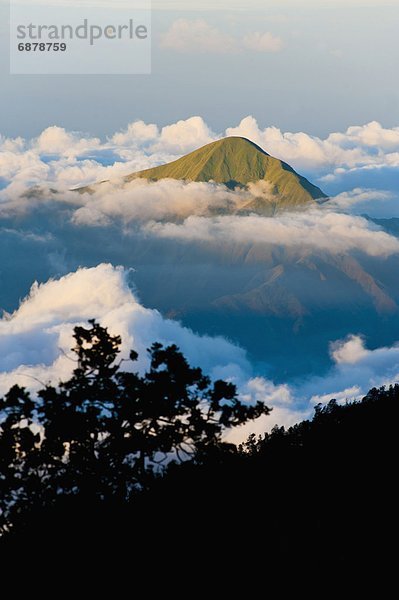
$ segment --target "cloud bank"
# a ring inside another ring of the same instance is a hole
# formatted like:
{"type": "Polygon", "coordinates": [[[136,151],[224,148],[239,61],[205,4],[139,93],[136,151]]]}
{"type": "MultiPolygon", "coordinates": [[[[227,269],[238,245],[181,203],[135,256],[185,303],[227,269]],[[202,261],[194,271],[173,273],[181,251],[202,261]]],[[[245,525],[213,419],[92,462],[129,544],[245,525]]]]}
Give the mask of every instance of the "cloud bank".
{"type": "Polygon", "coordinates": [[[281,38],[269,32],[254,32],[238,37],[222,31],[216,27],[211,25],[204,19],[188,19],[180,18],[174,22],[166,32],[162,34],[160,42],[161,47],[183,53],[236,54],[245,51],[250,51],[264,53],[273,53],[281,51],[283,47],[283,42],[281,38]]]}
{"type": "Polygon", "coordinates": [[[347,399],[360,398],[370,387],[393,383],[399,380],[399,346],[367,350],[363,338],[353,335],[331,345],[331,355],[335,365],[325,377],[314,377],[296,384],[275,384],[254,371],[242,349],[223,339],[197,335],[177,322],[163,318],[156,310],[147,309],[139,303],[129,285],[129,271],[106,264],[102,264],[95,268],[85,268],[40,285],[34,284],[29,294],[14,313],[0,319],[0,394],[4,394],[11,386],[17,383],[34,391],[49,382],[56,383],[69,377],[76,364],[71,349],[73,345],[72,328],[79,324],[86,325],[88,318],[95,318],[111,332],[123,336],[122,357],[126,358],[132,347],[139,352],[139,361],[135,368],[142,372],[148,367],[147,349],[155,340],[165,344],[177,343],[192,365],[201,366],[213,379],[224,378],[237,384],[241,399],[246,402],[263,401],[274,408],[272,415],[231,433],[228,439],[241,442],[253,431],[261,433],[272,428],[275,424],[288,426],[311,415],[315,404],[328,402],[333,397],[343,402],[347,399]]]}
{"type": "Polygon", "coordinates": [[[160,128],[156,124],[136,121],[128,125],[126,129],[115,133],[105,140],[66,130],[55,126],[47,128],[35,139],[27,140],[20,138],[10,139],[0,135],[0,201],[6,201],[35,185],[67,189],[103,180],[117,178],[138,170],[152,167],[173,160],[205,144],[229,135],[239,135],[249,138],[274,156],[283,160],[315,182],[331,196],[348,193],[355,189],[369,190],[367,206],[381,213],[394,210],[399,188],[399,127],[387,128],[376,122],[350,127],[344,132],[333,132],[324,139],[301,132],[284,132],[273,126],[262,128],[252,116],[246,117],[238,124],[216,134],[198,115],[160,128]],[[378,197],[381,191],[391,195],[391,199],[378,197]]]}
{"type": "Polygon", "coordinates": [[[73,344],[72,330],[75,325],[85,323],[90,318],[96,318],[113,333],[123,335],[123,357],[127,358],[131,347],[140,353],[139,370],[143,371],[148,365],[146,350],[155,340],[165,344],[177,343],[193,364],[198,364],[213,376],[218,372],[229,373],[230,377],[242,377],[242,373],[250,373],[251,368],[244,351],[221,338],[211,338],[197,336],[176,322],[164,319],[157,311],[144,308],[137,300],[128,285],[129,271],[105,263],[95,268],[84,268],[58,279],[42,284],[34,283],[29,294],[14,313],[5,315],[0,322],[0,388],[2,394],[13,381],[31,387],[30,379],[34,377],[44,383],[49,380],[57,381],[68,376],[74,367],[73,356],[70,350],[73,344]]]}
{"type": "Polygon", "coordinates": [[[69,211],[64,217],[77,227],[106,227],[116,222],[122,225],[125,234],[138,229],[147,236],[203,242],[233,240],[240,243],[269,243],[292,247],[304,246],[334,253],[360,251],[368,255],[385,257],[398,252],[398,241],[358,215],[385,216],[399,216],[399,202],[395,177],[386,178],[387,168],[396,174],[399,163],[399,128],[386,129],[376,122],[348,128],[346,132],[332,134],[322,139],[303,133],[284,133],[274,127],[261,128],[251,116],[222,134],[215,133],[199,116],[161,127],[139,121],[132,122],[124,131],[117,132],[104,141],[98,138],[67,131],[57,126],[49,127],[36,138],[29,140],[0,137],[0,218],[7,219],[19,214],[30,214],[45,207],[57,211],[60,204],[69,211]],[[233,192],[213,183],[188,183],[169,180],[156,183],[136,181],[124,188],[120,185],[123,175],[175,159],[224,135],[241,135],[252,139],[271,154],[287,161],[306,174],[328,192],[328,185],[338,186],[337,193],[329,203],[318,210],[278,215],[273,220],[255,215],[236,217],[233,213],[254,198],[271,199],[270,190],[254,185],[247,190],[233,192]],[[344,185],[347,177],[365,177],[369,183],[381,188],[381,180],[387,183],[388,189],[357,187],[345,189],[344,185]],[[99,186],[94,195],[71,193],[70,189],[97,181],[109,180],[113,182],[99,186]]]}
{"type": "Polygon", "coordinates": [[[291,400],[287,386],[276,386],[260,377],[253,377],[252,369],[244,350],[219,337],[198,336],[175,321],[164,319],[157,311],[145,308],[137,300],[128,284],[129,272],[121,268],[115,268],[108,264],[102,264],[95,268],[85,268],[44,284],[34,284],[29,294],[14,313],[3,317],[0,321],[0,395],[5,393],[15,383],[35,391],[50,381],[54,384],[69,377],[76,365],[71,349],[74,345],[72,335],[74,326],[87,324],[88,318],[95,318],[113,334],[121,334],[123,342],[121,357],[128,358],[130,350],[134,348],[139,354],[139,362],[133,366],[143,373],[149,366],[146,350],[155,340],[166,345],[176,343],[193,366],[199,366],[214,379],[224,378],[237,384],[244,401],[251,402],[263,398],[287,413],[291,400]]]}
{"type": "Polygon", "coordinates": [[[392,236],[372,226],[366,219],[322,210],[311,210],[297,213],[286,212],[272,218],[266,218],[255,215],[236,217],[232,216],[218,217],[212,219],[193,216],[186,219],[183,224],[169,223],[152,223],[147,226],[147,230],[160,237],[182,240],[195,240],[203,242],[225,242],[252,243],[256,245],[269,244],[301,248],[313,248],[334,253],[345,253],[355,250],[359,250],[371,256],[387,256],[399,253],[399,240],[392,236]]]}

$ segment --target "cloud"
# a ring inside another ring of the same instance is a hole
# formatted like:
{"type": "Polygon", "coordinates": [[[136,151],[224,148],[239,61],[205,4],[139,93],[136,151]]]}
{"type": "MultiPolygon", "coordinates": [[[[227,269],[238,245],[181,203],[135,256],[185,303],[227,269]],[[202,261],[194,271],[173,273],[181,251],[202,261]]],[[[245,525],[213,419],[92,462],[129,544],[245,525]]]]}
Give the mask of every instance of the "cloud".
{"type": "Polygon", "coordinates": [[[329,204],[330,208],[334,208],[341,210],[360,211],[363,215],[372,203],[378,206],[382,204],[393,202],[397,204],[397,200],[392,192],[368,189],[356,188],[355,189],[339,194],[335,197],[330,199],[329,204]]]}
{"type": "Polygon", "coordinates": [[[123,132],[117,133],[112,136],[111,141],[117,146],[133,146],[137,147],[141,145],[144,145],[150,142],[154,142],[159,137],[159,130],[157,125],[153,124],[146,124],[143,120],[138,120],[128,125],[127,129],[123,132]]]}
{"type": "Polygon", "coordinates": [[[135,367],[142,373],[148,368],[147,348],[156,340],[164,344],[176,343],[192,365],[199,366],[214,379],[222,378],[237,384],[241,400],[250,403],[260,400],[274,408],[271,415],[230,433],[227,439],[239,443],[253,432],[260,434],[276,425],[289,426],[311,416],[315,404],[327,402],[334,397],[341,402],[362,397],[371,387],[393,383],[399,380],[399,345],[369,350],[360,336],[352,335],[331,345],[331,355],[335,364],[327,375],[289,384],[277,384],[254,372],[244,350],[220,337],[199,336],[175,321],[163,318],[158,311],[146,308],[139,303],[129,284],[131,275],[129,271],[105,263],[93,268],[85,268],[40,285],[34,283],[29,294],[14,313],[5,315],[0,321],[0,395],[4,394],[15,382],[35,392],[48,382],[56,383],[69,377],[75,367],[72,335],[73,327],[79,324],[86,325],[89,318],[95,318],[113,334],[120,334],[123,340],[122,357],[126,358],[132,347],[139,352],[139,361],[135,367]]]}
{"type": "Polygon", "coordinates": [[[231,127],[226,130],[226,135],[235,135],[247,137],[265,149],[271,154],[289,163],[298,170],[303,170],[316,176],[320,177],[327,174],[331,177],[340,176],[352,170],[368,168],[399,167],[399,127],[388,129],[383,128],[379,123],[373,122],[360,126],[349,127],[345,132],[332,133],[324,139],[301,132],[282,132],[279,128],[271,126],[261,129],[254,117],[248,116],[243,119],[237,127],[231,127]]]}
{"type": "MultiPolygon", "coordinates": [[[[29,206],[28,202],[20,198],[35,186],[54,188],[63,192],[72,188],[110,179],[117,180],[127,174],[171,161],[203,145],[227,135],[240,135],[249,138],[271,154],[289,163],[316,183],[330,195],[336,197],[334,201],[336,210],[370,215],[374,217],[399,216],[399,141],[399,128],[388,129],[375,122],[360,126],[349,127],[345,132],[332,133],[323,139],[300,132],[283,132],[275,127],[261,128],[253,117],[247,116],[235,127],[230,127],[224,132],[214,132],[199,115],[161,127],[140,120],[129,124],[125,129],[112,135],[106,140],[65,130],[55,126],[47,128],[36,138],[29,140],[0,137],[0,213],[29,206]]],[[[36,204],[30,199],[30,206],[36,204]]]]}
{"type": "MultiPolygon", "coordinates": [[[[368,198],[367,192],[358,191],[358,195],[343,196],[320,207],[280,213],[270,217],[253,214],[246,216],[234,214],[254,198],[261,198],[266,202],[270,200],[270,188],[263,182],[251,184],[247,190],[231,190],[220,184],[201,182],[186,182],[169,179],[154,182],[138,179],[124,185],[119,181],[101,184],[93,194],[79,194],[72,192],[55,195],[50,193],[38,195],[38,199],[25,195],[12,207],[20,212],[33,210],[35,206],[50,204],[57,210],[57,203],[69,204],[70,223],[80,227],[104,227],[112,225],[122,226],[124,234],[143,234],[147,237],[181,241],[188,243],[227,244],[252,244],[257,247],[268,246],[284,247],[301,250],[306,249],[337,254],[359,251],[369,256],[384,258],[399,253],[399,239],[385,232],[367,218],[339,212],[351,199],[355,205],[358,198],[368,198]]],[[[0,212],[6,213],[8,204],[4,204],[0,212]]]]}
{"type": "Polygon", "coordinates": [[[393,174],[398,172],[399,160],[399,127],[387,129],[375,122],[359,126],[351,126],[344,132],[332,133],[323,139],[303,132],[283,132],[272,125],[262,129],[252,116],[245,117],[237,126],[227,128],[226,132],[214,133],[199,115],[160,128],[155,124],[136,121],[128,125],[124,131],[117,132],[104,142],[97,138],[70,132],[55,126],[47,128],[36,139],[26,140],[19,138],[11,139],[0,136],[0,174],[6,184],[17,179],[31,185],[35,183],[57,184],[60,179],[71,187],[139,169],[148,168],[179,157],[205,144],[227,135],[239,135],[249,138],[271,154],[289,163],[297,170],[319,181],[321,186],[334,187],[334,195],[356,188],[377,188],[382,192],[386,183],[388,191],[397,192],[398,181],[393,174]],[[392,178],[387,177],[387,168],[392,170],[392,178]]]}
{"type": "Polygon", "coordinates": [[[124,131],[118,132],[105,141],[69,132],[62,128],[54,126],[46,129],[36,139],[26,140],[21,138],[11,139],[0,135],[0,202],[23,193],[34,185],[53,187],[62,190],[88,184],[100,180],[111,179],[173,160],[217,138],[200,116],[196,116],[161,128],[154,124],[147,124],[142,121],[131,123],[124,131]]]}
{"type": "MultiPolygon", "coordinates": [[[[105,226],[117,222],[139,227],[148,235],[164,238],[218,243],[234,240],[241,243],[272,244],[290,247],[305,247],[336,253],[359,250],[371,256],[388,256],[398,252],[398,241],[359,215],[366,213],[376,216],[395,210],[398,198],[394,192],[356,188],[339,194],[325,206],[319,209],[278,215],[272,219],[254,215],[246,216],[222,215],[232,213],[251,199],[260,197],[267,201],[271,193],[259,183],[250,185],[247,191],[231,191],[222,186],[210,183],[191,183],[169,180],[152,183],[137,180],[124,187],[120,185],[123,175],[173,159],[218,137],[199,116],[159,128],[155,125],[137,121],[104,142],[55,127],[48,128],[35,140],[9,140],[2,138],[0,142],[0,170],[4,182],[0,194],[0,215],[6,217],[16,213],[30,213],[43,206],[56,207],[60,203],[68,207],[71,222],[79,226],[105,226]],[[72,188],[107,179],[112,183],[101,185],[92,196],[67,192],[72,188]],[[59,190],[58,194],[50,193],[50,187],[59,190]],[[40,191],[33,191],[39,185],[40,191]]],[[[277,134],[275,127],[263,132],[266,139],[258,140],[256,130],[246,133],[258,143],[283,145],[285,155],[294,150],[309,157],[324,147],[324,142],[303,134],[277,134]]],[[[359,141],[364,138],[358,129],[350,134],[359,141]]],[[[245,123],[255,129],[256,121],[248,117],[245,123]]],[[[362,148],[342,151],[363,154],[362,148]]],[[[368,133],[365,138],[369,145],[373,139],[368,133]]],[[[342,136],[336,136],[343,147],[342,136]]],[[[229,133],[240,133],[229,129],[229,133]]]]}
{"type": "Polygon", "coordinates": [[[89,149],[97,148],[100,144],[100,140],[97,138],[88,139],[82,138],[78,135],[73,133],[69,133],[63,128],[55,126],[52,126],[43,131],[36,140],[36,148],[40,154],[55,154],[69,156],[75,156],[80,153],[85,152],[89,149]]]}
{"type": "Polygon", "coordinates": [[[270,415],[261,417],[253,423],[249,423],[231,431],[227,437],[228,441],[238,444],[248,439],[250,434],[263,435],[266,431],[270,431],[274,426],[285,427],[287,428],[310,417],[313,406],[309,411],[309,407],[301,408],[297,407],[294,389],[286,384],[276,385],[262,377],[254,377],[244,384],[241,389],[241,396],[243,401],[251,402],[268,400],[268,406],[274,407],[270,415]]]}
{"type": "Polygon", "coordinates": [[[360,401],[371,388],[392,385],[399,382],[399,342],[390,347],[384,347],[370,350],[366,347],[364,338],[357,335],[349,335],[346,339],[337,341],[331,344],[331,355],[335,365],[322,377],[313,377],[288,385],[275,386],[269,381],[263,378],[253,378],[241,389],[245,399],[245,391],[249,390],[249,396],[253,401],[267,396],[274,407],[270,416],[266,418],[261,418],[253,424],[247,425],[237,430],[231,432],[229,438],[233,441],[238,443],[247,438],[250,433],[262,434],[270,429],[275,425],[288,427],[303,420],[312,417],[314,407],[319,404],[327,404],[332,398],[343,405],[348,401],[360,401]]]}
{"type": "Polygon", "coordinates": [[[228,54],[233,52],[237,52],[237,46],[233,37],[210,25],[206,20],[202,19],[189,20],[181,18],[174,22],[166,33],[161,36],[161,47],[174,50],[180,52],[190,52],[211,53],[228,54]]]}
{"type": "Polygon", "coordinates": [[[330,141],[341,146],[352,147],[362,146],[371,147],[378,147],[385,150],[394,150],[399,148],[399,127],[391,128],[384,128],[378,121],[373,121],[363,126],[350,126],[345,133],[334,133],[329,136],[330,141]]]}
{"type": "MultiPolygon", "coordinates": [[[[140,179],[132,181],[128,186],[123,187],[117,184],[104,184],[92,195],[86,194],[79,198],[82,206],[75,209],[72,218],[72,222],[78,225],[96,225],[109,222],[115,219],[121,220],[124,224],[139,225],[148,221],[174,221],[184,219],[194,214],[201,215],[207,215],[225,211],[233,211],[248,200],[248,195],[241,194],[228,190],[225,186],[202,182],[186,182],[175,180],[162,180],[158,182],[150,182],[140,179]]],[[[76,194],[70,194],[62,198],[71,198],[71,202],[76,202],[76,194]]]]}
{"type": "MultiPolygon", "coordinates": [[[[136,154],[141,151],[149,155],[154,155],[156,162],[175,159],[183,154],[194,150],[201,146],[218,139],[217,135],[212,131],[200,116],[194,116],[160,128],[154,124],[147,124],[140,120],[128,125],[127,129],[112,136],[109,141],[110,146],[122,157],[129,157],[128,148],[136,154]]],[[[146,166],[153,166],[148,162],[146,166]]]]}
{"type": "Polygon", "coordinates": [[[226,130],[227,135],[233,136],[235,135],[247,137],[265,149],[271,154],[293,165],[297,168],[306,168],[319,169],[323,167],[331,168],[344,165],[350,167],[368,162],[368,157],[360,147],[347,147],[345,143],[348,134],[344,134],[339,138],[330,135],[324,140],[302,132],[295,133],[287,132],[282,132],[279,128],[271,126],[261,129],[254,117],[248,116],[243,119],[237,127],[231,127],[226,130]]]}
{"type": "Polygon", "coordinates": [[[296,395],[307,399],[307,405],[323,404],[334,398],[339,402],[344,402],[352,400],[360,400],[371,388],[391,385],[399,382],[399,344],[397,343],[390,347],[382,347],[371,350],[367,348],[364,338],[358,335],[350,335],[345,339],[331,343],[331,356],[335,364],[331,370],[323,377],[313,377],[301,384],[296,390],[296,395]]]}
{"type": "Polygon", "coordinates": [[[176,154],[183,154],[191,151],[211,142],[216,139],[216,135],[212,132],[201,117],[197,116],[185,120],[181,120],[174,124],[162,128],[158,142],[152,148],[153,151],[157,151],[168,152],[176,154]]]}
{"type": "Polygon", "coordinates": [[[355,364],[368,356],[369,352],[364,345],[364,340],[359,336],[352,335],[345,341],[340,341],[332,345],[331,352],[332,357],[336,364],[355,364]]]}
{"type": "Polygon", "coordinates": [[[272,52],[272,53],[281,51],[284,45],[282,40],[280,37],[276,36],[269,32],[261,33],[255,32],[246,35],[243,37],[242,42],[243,46],[248,49],[257,52],[272,52]]]}
{"type": "Polygon", "coordinates": [[[318,404],[327,404],[332,398],[342,404],[351,401],[360,401],[371,388],[392,385],[399,383],[399,342],[389,347],[383,347],[372,350],[368,349],[363,338],[357,335],[349,335],[346,339],[331,343],[331,355],[335,363],[328,373],[322,377],[312,377],[288,386],[281,385],[277,387],[277,398],[273,405],[273,384],[262,378],[251,378],[246,387],[251,390],[251,399],[256,399],[265,394],[270,398],[274,408],[272,413],[269,417],[260,419],[251,427],[245,426],[239,430],[234,431],[230,434],[232,441],[239,442],[253,432],[261,434],[276,424],[288,427],[302,420],[311,418],[314,406],[318,404]]]}
{"type": "Polygon", "coordinates": [[[218,369],[232,377],[242,377],[242,373],[251,373],[251,368],[244,351],[221,338],[199,337],[178,323],[164,319],[157,311],[144,308],[137,300],[128,285],[129,272],[107,264],[102,264],[95,268],[85,268],[44,284],[34,284],[28,296],[12,315],[6,315],[0,322],[0,386],[3,394],[12,381],[29,386],[29,377],[35,376],[42,381],[57,380],[68,375],[74,367],[70,350],[72,346],[72,328],[77,324],[85,323],[89,318],[96,318],[113,333],[121,334],[123,338],[123,356],[127,356],[130,348],[135,348],[140,354],[140,370],[147,368],[146,350],[152,342],[159,341],[166,344],[177,343],[193,364],[198,364],[211,374],[218,369]]]}
{"type": "Polygon", "coordinates": [[[182,223],[151,223],[147,225],[147,230],[154,235],[165,238],[206,242],[210,243],[214,241],[221,242],[268,244],[302,248],[315,248],[333,253],[343,253],[359,250],[370,256],[378,256],[385,257],[399,252],[399,240],[380,230],[364,218],[342,214],[320,209],[314,209],[296,213],[288,212],[269,218],[254,215],[246,216],[226,216],[210,218],[190,216],[182,223]]]}
{"type": "Polygon", "coordinates": [[[51,280],[44,284],[34,284],[29,294],[16,311],[0,320],[0,394],[4,394],[13,385],[17,383],[35,392],[48,382],[56,383],[69,377],[76,365],[71,349],[73,345],[73,327],[80,324],[85,325],[89,318],[95,318],[111,332],[123,336],[122,357],[127,358],[132,347],[139,353],[139,361],[134,367],[143,373],[149,366],[146,350],[155,340],[166,345],[176,343],[193,366],[199,366],[214,379],[223,378],[238,385],[242,400],[249,403],[262,400],[276,406],[283,405],[288,412],[291,399],[287,386],[277,386],[259,377],[253,377],[252,368],[246,356],[245,351],[220,337],[199,336],[175,321],[164,319],[158,311],[145,308],[139,303],[129,287],[129,272],[121,268],[116,268],[108,264],[102,264],[94,268],[80,269],[57,280],[51,280]]]}
{"type": "Polygon", "coordinates": [[[239,53],[245,50],[256,52],[278,52],[282,49],[283,45],[282,39],[269,32],[255,32],[239,37],[228,34],[211,25],[204,19],[193,19],[191,20],[180,18],[171,25],[168,31],[161,36],[161,47],[184,53],[189,52],[196,53],[233,54],[239,53]]]}

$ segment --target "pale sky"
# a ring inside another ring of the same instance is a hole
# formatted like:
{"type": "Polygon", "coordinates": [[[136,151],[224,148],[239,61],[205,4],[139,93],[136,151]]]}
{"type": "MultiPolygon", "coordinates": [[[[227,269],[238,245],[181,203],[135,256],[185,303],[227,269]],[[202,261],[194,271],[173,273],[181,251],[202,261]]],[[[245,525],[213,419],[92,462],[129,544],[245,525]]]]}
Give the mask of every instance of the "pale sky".
{"type": "Polygon", "coordinates": [[[351,125],[360,125],[377,120],[387,127],[399,125],[399,88],[397,84],[399,0],[245,0],[245,11],[234,10],[244,4],[242,0],[202,0],[153,0],[153,4],[169,10],[153,10],[153,75],[129,76],[31,76],[9,75],[7,5],[0,1],[0,135],[32,137],[51,125],[58,125],[70,130],[87,132],[93,135],[107,135],[138,119],[163,125],[196,115],[203,117],[213,130],[219,132],[251,113],[263,127],[274,125],[285,131],[305,131],[316,136],[344,130],[351,125]]]}

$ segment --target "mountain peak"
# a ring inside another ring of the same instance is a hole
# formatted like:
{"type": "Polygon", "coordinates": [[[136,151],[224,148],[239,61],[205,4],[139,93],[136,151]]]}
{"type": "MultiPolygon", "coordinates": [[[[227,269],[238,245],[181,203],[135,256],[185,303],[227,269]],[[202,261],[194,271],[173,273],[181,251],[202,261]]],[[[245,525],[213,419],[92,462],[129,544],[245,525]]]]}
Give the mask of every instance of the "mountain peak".
{"type": "MultiPolygon", "coordinates": [[[[269,154],[263,149],[254,142],[247,138],[242,136],[229,136],[210,143],[203,147],[199,150],[207,148],[217,150],[221,150],[225,152],[233,151],[237,151],[241,148],[246,151],[251,152],[259,152],[269,157],[269,154]]],[[[197,149],[194,153],[199,151],[197,149]]]]}
{"type": "Polygon", "coordinates": [[[287,164],[273,157],[255,143],[245,137],[231,136],[208,144],[170,163],[128,175],[125,179],[127,183],[137,178],[142,178],[154,181],[168,178],[186,181],[203,182],[213,182],[225,185],[229,188],[244,187],[251,183],[266,181],[270,184],[271,191],[280,206],[293,207],[309,203],[327,197],[322,191],[296,172],[287,164]]]}

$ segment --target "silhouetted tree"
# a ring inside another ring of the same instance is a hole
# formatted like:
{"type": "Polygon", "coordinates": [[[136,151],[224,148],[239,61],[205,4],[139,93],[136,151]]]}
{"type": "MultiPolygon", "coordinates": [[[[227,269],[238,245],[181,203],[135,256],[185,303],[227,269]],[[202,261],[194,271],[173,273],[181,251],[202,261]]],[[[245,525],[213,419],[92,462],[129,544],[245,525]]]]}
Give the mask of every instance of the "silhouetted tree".
{"type": "Polygon", "coordinates": [[[176,347],[163,348],[156,343],[150,350],[150,368],[144,376],[122,368],[124,362],[118,362],[120,340],[92,321],[90,327],[75,329],[77,365],[71,380],[56,387],[48,386],[35,398],[16,386],[2,399],[0,449],[2,532],[12,531],[0,539],[0,551],[20,566],[22,548],[35,575],[39,569],[59,568],[65,581],[64,564],[71,560],[85,578],[89,574],[91,589],[100,589],[106,572],[122,577],[128,589],[147,572],[146,583],[174,581],[170,574],[183,575],[196,586],[183,591],[196,593],[199,580],[209,585],[204,573],[208,569],[218,576],[220,584],[235,593],[237,585],[252,582],[256,591],[270,591],[270,577],[282,572],[278,582],[324,579],[330,589],[332,582],[361,579],[374,572],[379,562],[393,571],[392,541],[396,540],[397,506],[396,475],[399,386],[371,390],[362,401],[316,406],[314,418],[289,428],[277,427],[260,437],[252,436],[238,451],[223,443],[223,430],[269,411],[265,406],[245,407],[237,399],[234,387],[224,382],[213,383],[198,370],[191,368],[176,347]],[[99,564],[107,566],[99,577],[99,564]]]}
{"type": "MultiPolygon", "coordinates": [[[[150,370],[142,376],[135,372],[121,369],[123,362],[117,361],[121,343],[120,336],[111,336],[107,330],[94,321],[90,321],[90,328],[76,327],[74,335],[77,365],[70,380],[55,387],[48,385],[33,398],[27,391],[16,386],[1,400],[0,461],[2,530],[7,531],[12,527],[14,517],[34,506],[47,506],[66,496],[79,496],[93,502],[100,500],[127,500],[138,490],[145,489],[156,474],[170,461],[200,460],[215,448],[223,446],[222,435],[226,430],[268,413],[269,409],[261,403],[251,406],[244,405],[237,397],[235,385],[221,381],[212,382],[199,368],[192,368],[176,346],[164,347],[156,342],[149,350],[150,370]]],[[[130,362],[137,361],[138,353],[131,351],[130,362]]]]}

